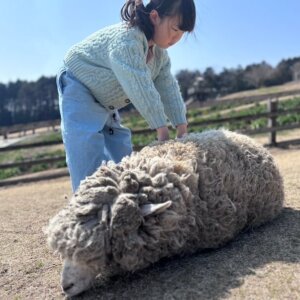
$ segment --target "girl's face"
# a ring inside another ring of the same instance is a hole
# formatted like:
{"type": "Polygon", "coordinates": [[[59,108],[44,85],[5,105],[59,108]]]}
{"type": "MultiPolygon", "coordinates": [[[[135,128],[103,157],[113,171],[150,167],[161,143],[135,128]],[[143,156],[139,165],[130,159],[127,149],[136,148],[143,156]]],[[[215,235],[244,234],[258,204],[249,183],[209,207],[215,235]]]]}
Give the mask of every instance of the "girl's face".
{"type": "Polygon", "coordinates": [[[152,10],[150,14],[150,19],[154,27],[154,34],[152,40],[152,42],[161,48],[165,49],[173,45],[179,41],[182,37],[185,31],[181,31],[178,27],[180,23],[180,19],[177,15],[177,17],[168,17],[160,18],[156,10],[152,10]]]}

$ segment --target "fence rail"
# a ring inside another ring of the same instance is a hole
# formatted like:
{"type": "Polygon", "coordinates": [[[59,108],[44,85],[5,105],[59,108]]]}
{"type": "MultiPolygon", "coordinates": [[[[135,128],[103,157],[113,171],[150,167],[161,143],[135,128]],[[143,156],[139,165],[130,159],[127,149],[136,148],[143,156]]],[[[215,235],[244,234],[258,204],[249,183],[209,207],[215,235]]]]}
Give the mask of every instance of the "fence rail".
{"type": "MultiPolygon", "coordinates": [[[[250,115],[231,117],[221,118],[209,120],[205,120],[197,122],[193,122],[189,123],[189,127],[192,128],[198,126],[205,126],[215,124],[229,123],[233,122],[244,121],[251,121],[263,118],[268,118],[268,127],[264,128],[254,129],[244,129],[238,130],[239,132],[250,135],[264,133],[270,133],[269,141],[268,145],[273,146],[279,146],[286,142],[277,143],[276,138],[276,133],[283,130],[288,130],[293,129],[300,128],[300,123],[296,123],[282,126],[277,126],[276,117],[293,113],[300,113],[300,108],[285,110],[278,110],[278,101],[270,100],[268,107],[269,111],[265,113],[259,113],[254,115],[250,115]]],[[[4,164],[0,165],[0,169],[3,169],[17,167],[28,167],[39,164],[44,163],[48,163],[52,164],[61,161],[65,160],[65,156],[59,156],[57,157],[49,158],[12,163],[4,164]]],[[[50,141],[52,142],[47,142],[30,144],[14,146],[4,147],[6,148],[0,148],[0,152],[6,151],[10,151],[25,148],[29,148],[47,146],[55,145],[63,143],[62,141],[50,141]]],[[[142,130],[133,130],[132,135],[152,133],[155,131],[147,128],[142,130]]],[[[135,146],[133,150],[137,151],[144,147],[144,144],[139,146],[135,146]]],[[[293,143],[293,141],[288,141],[291,143],[293,143]]],[[[298,140],[295,140],[296,144],[298,140]]]]}
{"type": "Polygon", "coordinates": [[[44,121],[39,122],[35,122],[27,124],[18,124],[10,126],[4,126],[0,127],[0,136],[2,135],[6,140],[8,136],[8,135],[14,133],[19,133],[21,136],[22,132],[25,135],[27,131],[33,131],[33,135],[37,129],[44,128],[50,128],[54,129],[61,124],[59,119],[56,120],[44,121]]]}
{"type": "Polygon", "coordinates": [[[60,140],[56,141],[40,142],[27,144],[19,145],[14,145],[6,147],[4,147],[0,148],[0,152],[5,152],[15,150],[25,149],[32,148],[45,147],[62,144],[62,140],[60,140]]]}

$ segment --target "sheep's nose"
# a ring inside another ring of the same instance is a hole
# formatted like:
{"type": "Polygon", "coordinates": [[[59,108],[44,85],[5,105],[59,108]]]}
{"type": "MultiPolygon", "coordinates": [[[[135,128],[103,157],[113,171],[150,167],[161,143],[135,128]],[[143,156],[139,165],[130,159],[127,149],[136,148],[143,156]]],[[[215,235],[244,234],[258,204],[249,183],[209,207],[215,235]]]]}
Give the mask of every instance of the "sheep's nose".
{"type": "Polygon", "coordinates": [[[62,286],[63,291],[66,293],[75,285],[72,283],[68,284],[66,284],[62,286]]]}

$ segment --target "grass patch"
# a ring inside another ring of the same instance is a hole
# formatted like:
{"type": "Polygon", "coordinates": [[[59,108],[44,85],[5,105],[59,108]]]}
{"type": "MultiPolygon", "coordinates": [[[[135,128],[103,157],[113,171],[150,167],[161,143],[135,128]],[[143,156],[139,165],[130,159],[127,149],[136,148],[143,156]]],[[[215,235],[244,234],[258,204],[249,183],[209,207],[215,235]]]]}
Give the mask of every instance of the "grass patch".
{"type": "MultiPolygon", "coordinates": [[[[7,152],[0,153],[0,164],[8,163],[23,162],[30,160],[34,160],[46,158],[51,158],[59,156],[64,156],[65,154],[64,150],[58,149],[54,150],[48,149],[51,147],[41,147],[43,148],[31,149],[23,149],[7,152]]],[[[27,174],[43,171],[51,169],[55,169],[59,168],[66,167],[65,161],[57,161],[59,162],[47,163],[43,163],[35,165],[29,166],[23,165],[25,166],[21,166],[10,168],[4,169],[0,169],[0,180],[22,175],[27,174]]]]}

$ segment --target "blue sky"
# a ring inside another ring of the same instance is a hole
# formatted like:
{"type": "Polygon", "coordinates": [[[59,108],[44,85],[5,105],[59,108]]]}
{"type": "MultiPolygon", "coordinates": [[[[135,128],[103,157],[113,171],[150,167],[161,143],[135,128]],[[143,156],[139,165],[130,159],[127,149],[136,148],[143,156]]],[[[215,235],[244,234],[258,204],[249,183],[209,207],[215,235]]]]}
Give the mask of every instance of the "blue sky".
{"type": "MultiPolygon", "coordinates": [[[[264,60],[275,66],[281,59],[300,56],[300,41],[299,37],[300,27],[300,0],[254,0],[250,1],[236,0],[196,0],[197,12],[197,23],[195,34],[190,35],[168,50],[172,60],[172,70],[174,74],[181,69],[199,70],[204,71],[206,67],[213,67],[219,73],[224,67],[228,68],[258,63],[264,60]]],[[[68,48],[88,35],[102,27],[120,21],[119,12],[124,0],[0,0],[0,82],[5,83],[19,79],[26,80],[37,80],[41,75],[54,76],[61,63],[64,55],[68,48]]]]}

